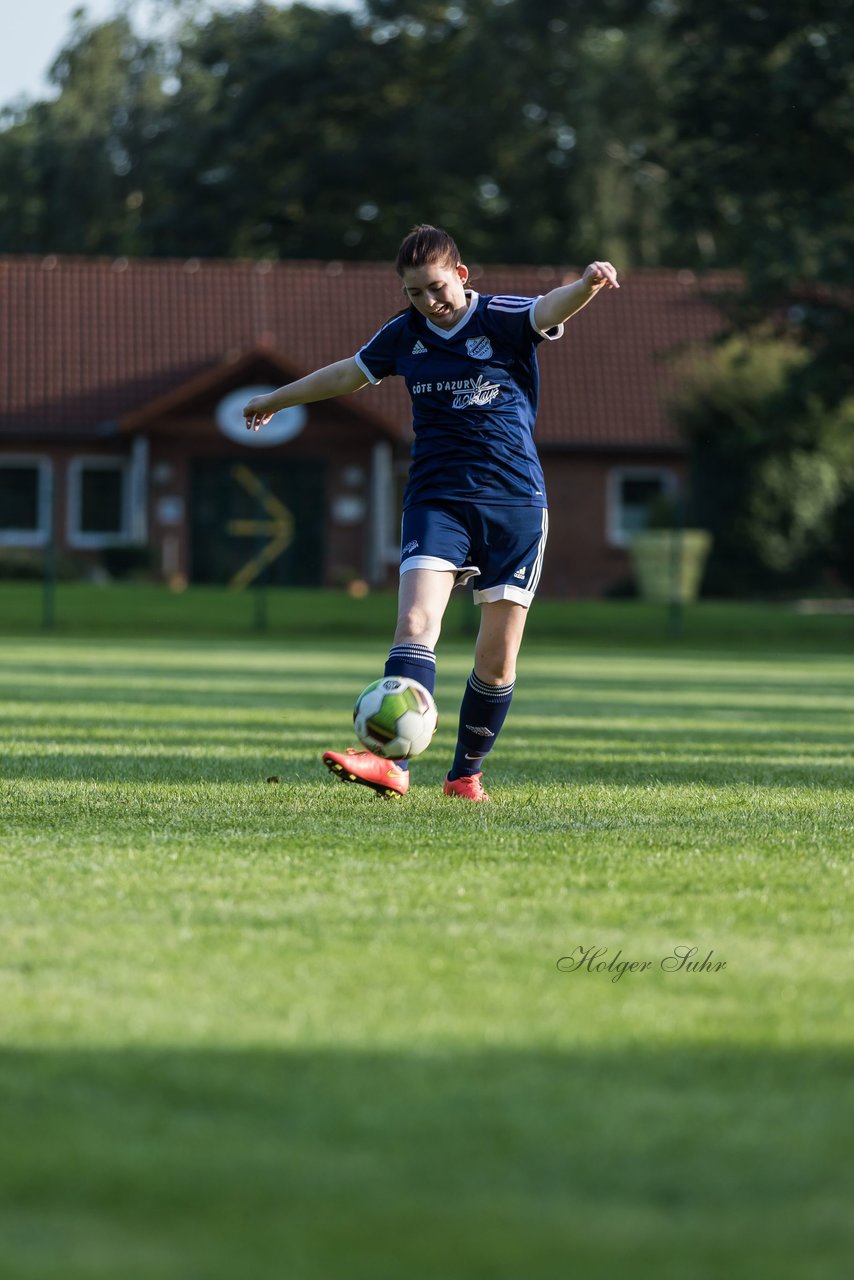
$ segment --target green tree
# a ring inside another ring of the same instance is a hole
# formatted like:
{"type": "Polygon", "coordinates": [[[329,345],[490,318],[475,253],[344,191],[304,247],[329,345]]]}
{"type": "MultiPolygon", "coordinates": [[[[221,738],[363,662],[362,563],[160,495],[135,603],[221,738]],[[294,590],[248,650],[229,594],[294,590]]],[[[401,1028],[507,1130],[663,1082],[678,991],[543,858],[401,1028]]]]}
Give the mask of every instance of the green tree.
{"type": "Polygon", "coordinates": [[[679,387],[672,400],[672,410],[691,445],[693,462],[693,520],[713,532],[714,546],[705,578],[712,594],[731,595],[771,588],[809,584],[835,558],[834,529],[842,501],[854,488],[854,395],[844,398],[831,411],[814,397],[798,408],[792,404],[790,387],[811,360],[809,351],[795,340],[779,338],[768,325],[764,330],[728,336],[709,354],[684,358],[679,387]]]}
{"type": "Polygon", "coordinates": [[[854,228],[849,213],[854,195],[854,3],[850,0],[789,0],[784,4],[744,4],[739,0],[672,0],[669,31],[676,53],[672,65],[673,91],[669,106],[673,132],[666,158],[673,186],[672,220],[695,239],[700,263],[747,267],[753,293],[777,297],[798,281],[817,280],[825,284],[854,278],[854,228]]]}
{"type": "Polygon", "coordinates": [[[666,171],[654,157],[666,84],[662,18],[627,0],[467,0],[368,0],[362,14],[332,12],[298,4],[227,11],[175,1],[184,21],[157,38],[139,39],[126,16],[93,28],[79,16],[54,72],[58,98],[7,114],[0,135],[0,171],[26,199],[0,202],[0,229],[9,248],[169,254],[387,258],[413,219],[429,218],[454,228],[474,258],[531,262],[580,261],[596,255],[653,266],[668,249],[666,171]]]}
{"type": "Polygon", "coordinates": [[[507,0],[470,0],[468,4],[439,3],[435,0],[368,0],[372,39],[382,41],[393,62],[402,68],[411,104],[400,128],[390,119],[381,175],[398,175],[389,236],[399,235],[401,206],[409,199],[429,217],[457,229],[472,256],[511,262],[579,262],[595,255],[611,257],[622,265],[657,263],[667,246],[665,170],[653,159],[666,81],[659,72],[666,57],[662,22],[643,4],[612,0],[507,0]]]}
{"type": "MultiPolygon", "coordinates": [[[[824,567],[854,581],[854,552],[845,535],[854,525],[854,484],[850,464],[854,370],[849,354],[854,343],[854,229],[849,213],[854,197],[854,8],[853,0],[792,0],[784,5],[743,4],[733,0],[670,0],[669,30],[674,49],[670,127],[660,158],[670,173],[672,229],[696,265],[739,267],[745,279],[738,299],[730,299],[732,330],[747,347],[761,324],[765,333],[750,360],[754,366],[773,364],[768,328],[778,339],[777,351],[795,351],[798,358],[785,361],[775,387],[743,389],[733,360],[726,370],[752,406],[745,422],[745,400],[728,422],[724,413],[725,387],[700,389],[696,407],[709,429],[691,436],[709,520],[728,505],[735,518],[720,529],[712,574],[726,563],[733,581],[740,575],[749,582],[806,580],[824,567]],[[740,538],[753,565],[737,564],[740,538]],[[760,444],[753,428],[762,423],[760,444]]],[[[726,364],[727,347],[717,357],[726,364]]]]}
{"type": "Polygon", "coordinates": [[[0,131],[0,237],[7,249],[79,253],[138,252],[143,248],[138,236],[138,192],[149,133],[163,101],[159,50],[137,36],[125,16],[90,27],[82,10],[74,15],[70,38],[51,69],[50,77],[58,92],[55,99],[5,110],[0,131]]]}
{"type": "Polygon", "coordinates": [[[678,52],[672,64],[671,139],[662,156],[671,176],[670,219],[686,247],[693,238],[696,265],[738,267],[746,278],[736,322],[749,327],[773,314],[782,330],[797,330],[814,357],[797,375],[801,403],[815,394],[831,406],[854,389],[854,370],[848,357],[854,323],[851,288],[854,283],[854,223],[849,215],[854,201],[854,0],[792,0],[784,5],[742,4],[734,0],[672,0],[671,37],[678,52]]]}

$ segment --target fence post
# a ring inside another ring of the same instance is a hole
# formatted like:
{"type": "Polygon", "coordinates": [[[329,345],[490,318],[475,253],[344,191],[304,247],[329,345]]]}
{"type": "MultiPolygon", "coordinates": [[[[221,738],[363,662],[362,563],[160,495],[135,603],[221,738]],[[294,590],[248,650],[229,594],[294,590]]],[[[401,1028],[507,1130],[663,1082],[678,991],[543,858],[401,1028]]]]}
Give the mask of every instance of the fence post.
{"type": "Polygon", "coordinates": [[[47,536],[44,548],[43,563],[42,630],[51,630],[55,622],[56,553],[53,467],[47,467],[46,488],[47,536]]]}

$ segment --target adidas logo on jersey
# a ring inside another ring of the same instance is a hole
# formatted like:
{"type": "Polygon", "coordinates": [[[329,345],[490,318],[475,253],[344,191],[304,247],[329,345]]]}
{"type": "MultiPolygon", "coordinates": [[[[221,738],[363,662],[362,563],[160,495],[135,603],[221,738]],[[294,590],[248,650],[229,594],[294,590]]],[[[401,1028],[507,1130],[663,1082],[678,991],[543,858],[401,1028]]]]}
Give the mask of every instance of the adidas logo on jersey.
{"type": "Polygon", "coordinates": [[[412,349],[412,354],[415,355],[427,354],[428,350],[419,338],[412,349]]]}
{"type": "Polygon", "coordinates": [[[523,566],[515,572],[513,576],[515,579],[524,580],[526,576],[526,568],[527,567],[523,566]]]}

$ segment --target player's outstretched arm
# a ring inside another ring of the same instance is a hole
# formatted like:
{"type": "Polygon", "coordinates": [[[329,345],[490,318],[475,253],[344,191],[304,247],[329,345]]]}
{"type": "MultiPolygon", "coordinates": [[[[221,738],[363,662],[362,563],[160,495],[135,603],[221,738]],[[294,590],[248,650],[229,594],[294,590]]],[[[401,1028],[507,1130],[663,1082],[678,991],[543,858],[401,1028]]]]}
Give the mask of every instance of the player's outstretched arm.
{"type": "Polygon", "coordinates": [[[270,420],[275,413],[283,409],[352,393],[366,385],[369,381],[355,360],[351,357],[319,369],[266,395],[256,396],[245,405],[243,410],[247,429],[256,431],[270,420]]]}
{"type": "Polygon", "coordinates": [[[583,307],[604,287],[619,289],[616,271],[611,263],[597,260],[586,267],[580,280],[553,289],[539,299],[534,310],[534,319],[539,329],[546,330],[561,324],[583,307]]]}

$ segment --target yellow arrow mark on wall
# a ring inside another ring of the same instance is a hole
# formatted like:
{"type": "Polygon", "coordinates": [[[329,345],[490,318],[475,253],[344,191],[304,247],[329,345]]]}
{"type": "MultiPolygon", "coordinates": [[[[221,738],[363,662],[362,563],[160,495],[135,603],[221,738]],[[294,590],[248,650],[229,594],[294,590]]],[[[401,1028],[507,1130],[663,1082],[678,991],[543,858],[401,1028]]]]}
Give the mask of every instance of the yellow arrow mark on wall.
{"type": "Polygon", "coordinates": [[[243,464],[233,466],[231,474],[250,495],[258,499],[271,518],[267,520],[231,520],[227,526],[227,532],[234,536],[270,536],[271,540],[260,552],[246,563],[231,579],[229,586],[240,591],[251,583],[264,569],[284,552],[293,540],[294,522],[290,511],[275,496],[270,493],[254,473],[243,464]]]}

